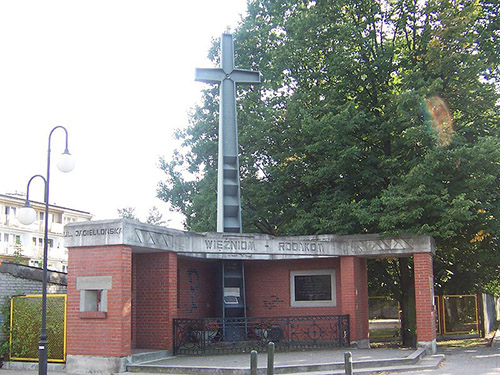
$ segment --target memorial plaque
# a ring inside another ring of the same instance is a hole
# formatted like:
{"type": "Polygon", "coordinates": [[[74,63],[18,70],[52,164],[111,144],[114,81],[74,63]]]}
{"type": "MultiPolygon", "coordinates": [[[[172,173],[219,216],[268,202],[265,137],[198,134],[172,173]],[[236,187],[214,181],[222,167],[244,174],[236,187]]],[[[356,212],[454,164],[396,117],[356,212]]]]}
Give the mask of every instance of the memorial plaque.
{"type": "Polygon", "coordinates": [[[332,300],[332,279],[330,274],[325,274],[321,275],[294,275],[295,287],[295,301],[328,301],[332,300]]]}

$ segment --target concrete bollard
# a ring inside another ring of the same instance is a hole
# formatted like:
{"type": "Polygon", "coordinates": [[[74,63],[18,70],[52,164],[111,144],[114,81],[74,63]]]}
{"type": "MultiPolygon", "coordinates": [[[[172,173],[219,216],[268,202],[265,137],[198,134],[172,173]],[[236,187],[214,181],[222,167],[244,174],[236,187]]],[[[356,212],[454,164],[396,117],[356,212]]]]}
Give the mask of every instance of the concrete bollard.
{"type": "Polygon", "coordinates": [[[257,351],[253,350],[252,350],[250,354],[250,375],[257,375],[257,351]]]}
{"type": "Polygon", "coordinates": [[[267,375],[273,375],[274,373],[274,358],[275,346],[274,342],[269,342],[268,347],[268,356],[267,371],[267,375]]]}
{"type": "Polygon", "coordinates": [[[345,373],[345,375],[353,375],[352,355],[352,353],[350,352],[345,352],[344,355],[345,373]]]}

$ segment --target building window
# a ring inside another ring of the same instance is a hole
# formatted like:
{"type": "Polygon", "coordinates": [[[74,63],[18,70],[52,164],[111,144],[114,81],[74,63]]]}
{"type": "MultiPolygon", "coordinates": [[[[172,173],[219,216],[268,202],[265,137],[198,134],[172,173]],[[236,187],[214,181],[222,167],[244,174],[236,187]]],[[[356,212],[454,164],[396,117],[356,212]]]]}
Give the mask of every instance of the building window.
{"type": "MultiPolygon", "coordinates": [[[[35,248],[37,245],[37,240],[38,242],[38,247],[42,248],[43,247],[43,243],[44,239],[39,237],[32,237],[32,243],[35,248]]],[[[54,246],[54,240],[52,239],[48,239],[48,246],[49,248],[53,248],[54,246]]]]}
{"type": "Polygon", "coordinates": [[[312,270],[290,271],[290,299],[292,307],[323,307],[336,306],[336,293],[335,270],[331,269],[326,270],[312,270]]]}
{"type": "Polygon", "coordinates": [[[71,223],[76,221],[77,220],[73,217],[69,217],[65,216],[64,218],[64,222],[67,223],[71,223]]]}
{"type": "Polygon", "coordinates": [[[44,219],[45,213],[43,212],[39,212],[39,221],[43,221],[44,219]]]}
{"type": "Polygon", "coordinates": [[[80,290],[80,312],[107,312],[107,291],[112,288],[112,276],[96,276],[94,277],[77,277],[77,290],[80,290]]]}
{"type": "Polygon", "coordinates": [[[16,207],[8,206],[6,206],[5,209],[5,213],[8,217],[10,215],[15,216],[16,214],[16,207]]]}

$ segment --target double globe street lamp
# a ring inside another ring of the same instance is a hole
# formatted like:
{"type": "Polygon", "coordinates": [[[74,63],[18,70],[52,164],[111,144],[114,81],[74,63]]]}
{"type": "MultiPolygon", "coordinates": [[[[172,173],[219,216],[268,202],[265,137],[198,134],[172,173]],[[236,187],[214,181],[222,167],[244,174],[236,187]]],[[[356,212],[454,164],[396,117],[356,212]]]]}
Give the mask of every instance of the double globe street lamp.
{"type": "Polygon", "coordinates": [[[43,249],[43,267],[42,290],[42,311],[40,337],[38,345],[39,357],[39,375],[47,375],[47,362],[48,354],[46,324],[47,302],[47,285],[48,239],[49,198],[50,174],[51,142],[52,135],[56,129],[63,129],[65,133],[66,137],[65,149],[57,163],[58,169],[65,173],[69,172],[74,168],[75,162],[68,150],[68,131],[62,126],[56,126],[50,131],[48,142],[47,171],[45,177],[39,174],[32,176],[27,185],[26,199],[25,206],[18,210],[18,219],[21,224],[30,225],[36,220],[36,211],[31,207],[29,199],[29,193],[30,183],[36,178],[40,178],[44,181],[45,189],[44,198],[45,210],[44,219],[45,223],[43,249]]]}

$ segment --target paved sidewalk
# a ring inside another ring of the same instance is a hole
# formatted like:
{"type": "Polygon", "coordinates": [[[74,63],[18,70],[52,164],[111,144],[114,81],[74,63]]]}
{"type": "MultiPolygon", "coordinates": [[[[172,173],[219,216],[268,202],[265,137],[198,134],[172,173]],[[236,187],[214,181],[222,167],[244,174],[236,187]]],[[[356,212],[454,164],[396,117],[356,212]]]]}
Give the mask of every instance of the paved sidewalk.
{"type": "MultiPolygon", "coordinates": [[[[347,350],[341,349],[313,351],[275,353],[275,366],[287,366],[331,363],[344,361],[344,352],[351,351],[354,361],[372,360],[379,361],[385,359],[405,358],[415,352],[415,349],[362,349],[350,348],[347,350]]],[[[158,361],[154,361],[155,364],[175,366],[203,366],[217,368],[235,368],[250,369],[250,354],[232,354],[230,355],[198,356],[177,356],[158,361]]],[[[0,369],[0,375],[37,375],[37,370],[8,370],[0,369]]],[[[267,353],[258,353],[258,367],[267,367],[267,353]]],[[[49,371],[49,375],[61,375],[66,373],[53,371],[49,371]]]]}
{"type": "MultiPolygon", "coordinates": [[[[396,358],[403,358],[413,353],[416,349],[365,349],[348,348],[344,349],[295,352],[279,352],[275,353],[275,366],[311,364],[318,364],[344,361],[344,353],[348,351],[352,353],[353,361],[366,360],[376,360],[396,358]]],[[[153,362],[158,365],[183,366],[237,367],[250,367],[250,354],[233,354],[231,355],[197,356],[177,356],[153,362]]],[[[267,353],[258,353],[258,367],[267,366],[267,353]]]]}
{"type": "MultiPolygon", "coordinates": [[[[396,358],[404,358],[414,353],[415,349],[363,349],[349,348],[345,350],[343,349],[296,352],[279,352],[275,353],[275,366],[318,364],[340,362],[344,362],[344,352],[349,351],[352,353],[353,361],[368,360],[378,360],[396,358]]],[[[250,354],[232,354],[230,355],[198,356],[177,356],[158,361],[153,361],[157,364],[162,364],[174,366],[204,366],[218,368],[230,367],[233,368],[250,368],[250,354]]],[[[37,370],[8,370],[0,369],[0,375],[37,375],[37,370]]],[[[267,365],[267,353],[258,353],[258,367],[264,367],[267,365]]],[[[59,375],[64,374],[64,372],[49,371],[49,375],[59,375]]]]}
{"type": "MultiPolygon", "coordinates": [[[[500,347],[476,347],[474,348],[451,348],[437,351],[438,353],[445,354],[446,358],[438,369],[428,370],[420,370],[416,372],[400,372],[382,373],[386,375],[470,375],[500,375],[500,347]]],[[[275,365],[285,364],[290,365],[304,363],[321,363],[343,361],[343,349],[334,351],[326,351],[291,353],[276,353],[275,365]]],[[[195,357],[176,357],[166,360],[173,364],[195,364],[231,366],[249,366],[249,355],[232,355],[230,356],[195,357]]],[[[401,358],[411,354],[412,350],[396,349],[351,349],[354,361],[358,360],[394,358],[401,358]]],[[[37,370],[6,370],[0,369],[0,375],[38,375],[37,370]]],[[[259,354],[258,365],[265,365],[267,359],[266,354],[259,354]]],[[[49,371],[49,375],[61,375],[66,373],[49,371]]],[[[324,372],[309,372],[310,375],[325,374],[324,372]]]]}
{"type": "Polygon", "coordinates": [[[438,369],[430,370],[424,370],[417,372],[392,372],[391,375],[500,375],[500,347],[475,347],[473,348],[450,348],[442,350],[438,349],[438,353],[445,354],[446,358],[438,369]]]}

